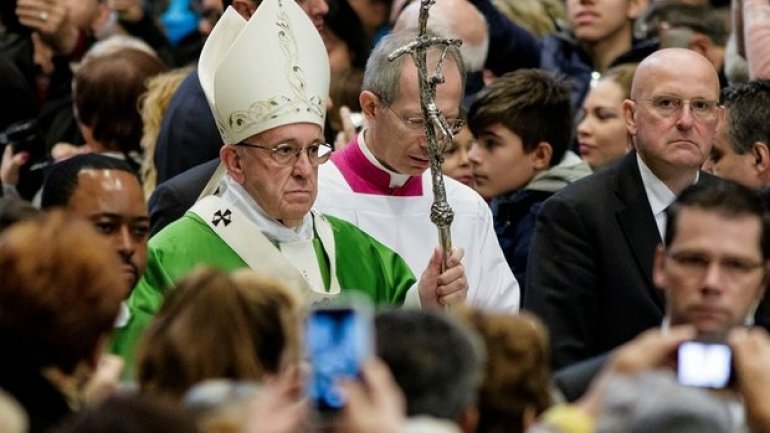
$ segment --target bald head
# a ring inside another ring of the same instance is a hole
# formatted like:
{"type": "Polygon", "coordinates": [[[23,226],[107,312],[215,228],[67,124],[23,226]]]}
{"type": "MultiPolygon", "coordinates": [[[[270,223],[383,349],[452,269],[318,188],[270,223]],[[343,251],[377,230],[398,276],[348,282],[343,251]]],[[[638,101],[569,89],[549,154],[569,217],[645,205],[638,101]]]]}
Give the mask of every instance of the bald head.
{"type": "Polygon", "coordinates": [[[652,53],[640,63],[635,72],[631,92],[631,100],[624,101],[623,108],[628,131],[632,136],[636,151],[648,168],[677,195],[696,179],[698,170],[707,159],[715,136],[716,128],[722,120],[724,114],[719,105],[719,81],[715,69],[707,59],[694,51],[680,48],[669,48],[652,53]]]}
{"type": "Polygon", "coordinates": [[[705,80],[701,83],[713,89],[714,99],[718,99],[720,88],[718,76],[716,71],[708,59],[693,50],[682,48],[665,48],[657,51],[645,58],[636,69],[632,83],[631,94],[631,99],[638,99],[648,97],[651,88],[658,82],[658,78],[662,76],[681,76],[676,85],[687,85],[686,76],[696,75],[705,80]]]}
{"type": "MultiPolygon", "coordinates": [[[[481,13],[467,0],[442,0],[436,2],[430,10],[428,25],[430,31],[443,36],[460,39],[464,43],[460,49],[462,58],[469,73],[482,70],[486,59],[489,42],[489,38],[486,21],[481,13]]],[[[421,1],[414,0],[400,14],[394,26],[394,31],[417,31],[421,1]]]]}

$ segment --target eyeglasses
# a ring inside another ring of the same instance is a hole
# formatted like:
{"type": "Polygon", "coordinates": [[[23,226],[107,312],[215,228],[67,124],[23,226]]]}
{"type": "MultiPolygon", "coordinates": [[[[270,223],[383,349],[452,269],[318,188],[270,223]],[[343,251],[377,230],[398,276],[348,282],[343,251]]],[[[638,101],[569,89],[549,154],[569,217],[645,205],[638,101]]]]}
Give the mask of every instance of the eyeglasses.
{"type": "Polygon", "coordinates": [[[294,165],[299,158],[301,153],[305,152],[312,166],[317,166],[327,161],[330,157],[333,150],[332,146],[326,143],[319,143],[313,144],[303,147],[299,147],[286,143],[282,143],[272,147],[265,146],[244,142],[242,142],[237,145],[261,149],[269,151],[272,158],[275,162],[281,165],[294,165]]]}
{"type": "MultiPolygon", "coordinates": [[[[385,107],[403,123],[407,128],[411,130],[424,132],[426,127],[422,117],[406,117],[401,115],[394,110],[390,106],[384,102],[380,103],[385,107]]],[[[450,130],[453,135],[459,134],[465,124],[465,120],[458,118],[446,119],[450,130]]]]}
{"type": "Polygon", "coordinates": [[[695,278],[702,278],[707,272],[713,262],[717,264],[722,275],[727,279],[733,281],[740,280],[750,275],[756,270],[763,266],[765,262],[756,262],[745,259],[737,258],[724,258],[720,259],[712,257],[706,254],[695,252],[680,252],[678,253],[668,253],[667,257],[684,273],[695,278]]]}
{"type": "Polygon", "coordinates": [[[703,98],[695,98],[687,100],[677,96],[661,95],[647,99],[634,101],[640,103],[644,102],[649,104],[658,113],[662,116],[668,118],[681,115],[684,106],[689,105],[692,115],[701,120],[710,120],[716,117],[719,106],[718,101],[710,100],[703,98]]]}

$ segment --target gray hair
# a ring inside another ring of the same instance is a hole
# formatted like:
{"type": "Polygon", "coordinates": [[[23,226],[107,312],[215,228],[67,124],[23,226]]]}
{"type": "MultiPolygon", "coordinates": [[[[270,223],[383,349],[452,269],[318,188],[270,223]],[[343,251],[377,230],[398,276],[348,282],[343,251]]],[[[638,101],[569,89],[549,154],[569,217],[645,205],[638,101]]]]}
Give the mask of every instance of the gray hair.
{"type": "MultiPolygon", "coordinates": [[[[385,104],[391,104],[400,94],[400,79],[405,61],[412,61],[410,55],[403,55],[392,61],[388,61],[388,56],[393,52],[416,39],[418,33],[410,31],[398,31],[383,37],[373,50],[367,62],[364,74],[362,89],[369,91],[379,96],[385,104]]],[[[461,74],[463,92],[465,87],[465,67],[459,51],[456,47],[450,47],[445,60],[456,64],[461,74]]],[[[442,48],[437,46],[429,50],[429,58],[437,56],[442,48]]],[[[429,33],[428,37],[437,35],[429,33]]]]}
{"type": "Polygon", "coordinates": [[[407,401],[407,416],[428,415],[457,422],[466,408],[476,404],[486,365],[486,352],[484,344],[478,335],[468,327],[445,313],[415,309],[399,309],[377,314],[375,319],[377,354],[389,367],[397,383],[404,393],[407,401]]]}
{"type": "MultiPolygon", "coordinates": [[[[434,4],[431,9],[428,21],[428,30],[439,35],[463,40],[459,50],[468,72],[477,72],[482,70],[486,61],[489,45],[489,38],[488,25],[486,19],[473,4],[466,4],[467,0],[443,0],[434,4]]],[[[421,7],[421,1],[412,1],[401,13],[396,24],[395,31],[418,31],[418,20],[421,7]]]]}
{"type": "Polygon", "coordinates": [[[602,407],[596,425],[595,433],[613,433],[617,432],[638,433],[654,432],[659,433],[729,433],[733,431],[733,420],[726,404],[700,389],[685,387],[676,383],[672,373],[652,371],[632,376],[611,376],[606,386],[602,407]]]}

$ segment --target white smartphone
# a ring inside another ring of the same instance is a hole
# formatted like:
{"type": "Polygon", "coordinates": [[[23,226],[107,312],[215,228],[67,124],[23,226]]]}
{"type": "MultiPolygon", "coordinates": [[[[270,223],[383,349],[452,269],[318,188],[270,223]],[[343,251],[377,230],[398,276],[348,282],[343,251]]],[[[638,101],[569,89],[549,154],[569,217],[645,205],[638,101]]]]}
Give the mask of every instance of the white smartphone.
{"type": "Polygon", "coordinates": [[[679,383],[683,385],[710,388],[723,388],[732,383],[732,353],[730,347],[724,343],[693,340],[682,343],[678,349],[677,379],[679,383]]]}

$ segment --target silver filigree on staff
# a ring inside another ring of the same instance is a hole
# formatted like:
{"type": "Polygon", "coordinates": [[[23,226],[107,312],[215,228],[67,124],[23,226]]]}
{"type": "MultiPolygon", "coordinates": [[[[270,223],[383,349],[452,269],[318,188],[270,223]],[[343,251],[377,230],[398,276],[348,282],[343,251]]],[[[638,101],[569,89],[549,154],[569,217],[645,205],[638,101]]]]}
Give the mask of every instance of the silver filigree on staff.
{"type": "Polygon", "coordinates": [[[458,47],[463,43],[458,39],[454,39],[435,36],[428,36],[427,25],[430,7],[434,4],[436,0],[421,0],[421,4],[419,16],[419,32],[416,40],[392,52],[388,57],[388,61],[393,61],[402,55],[409,54],[415,63],[419,74],[419,85],[421,110],[424,121],[428,146],[434,200],[431,207],[430,221],[437,226],[442,254],[442,273],[447,267],[447,261],[452,247],[450,227],[453,219],[453,212],[447,201],[441,165],[443,161],[443,153],[447,146],[453,139],[453,133],[440,109],[435,105],[436,85],[442,84],[445,80],[441,72],[443,62],[451,46],[458,47]],[[433,46],[444,46],[433,73],[429,75],[427,58],[428,51],[433,46]]]}

